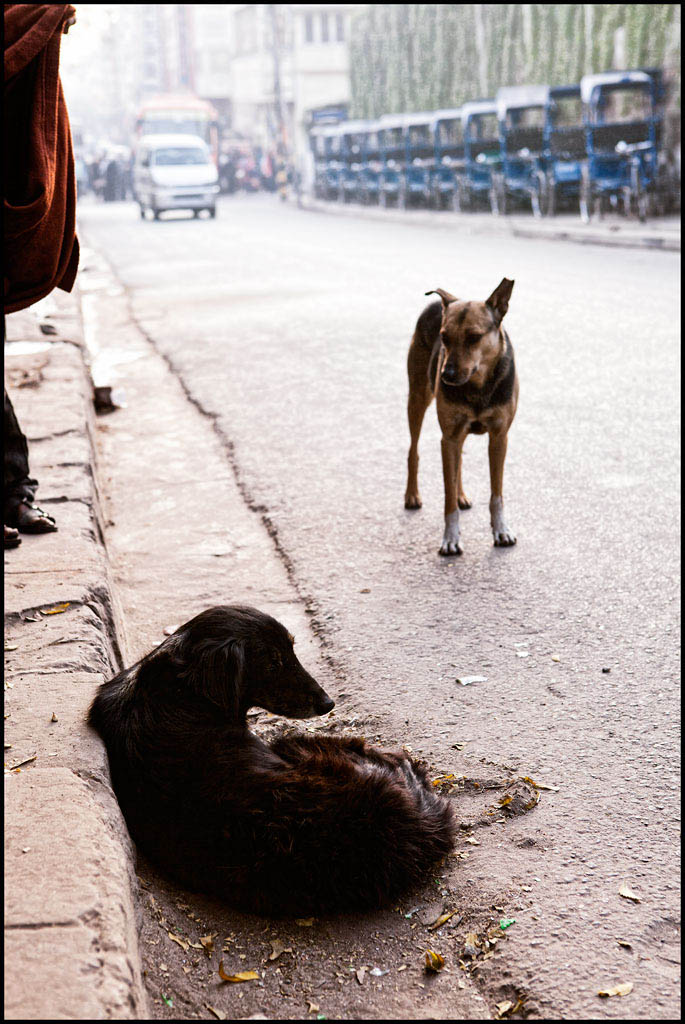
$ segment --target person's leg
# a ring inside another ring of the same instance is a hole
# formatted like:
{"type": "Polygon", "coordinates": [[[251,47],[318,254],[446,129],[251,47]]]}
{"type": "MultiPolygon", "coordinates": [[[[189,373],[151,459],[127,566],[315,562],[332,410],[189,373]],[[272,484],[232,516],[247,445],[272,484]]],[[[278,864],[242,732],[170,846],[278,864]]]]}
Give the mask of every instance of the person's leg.
{"type": "Polygon", "coordinates": [[[23,532],[32,533],[53,532],[57,529],[54,518],[48,515],[35,505],[34,500],[38,482],[29,476],[28,444],[19,425],[11,402],[5,388],[4,395],[4,524],[17,528],[23,532]]]}

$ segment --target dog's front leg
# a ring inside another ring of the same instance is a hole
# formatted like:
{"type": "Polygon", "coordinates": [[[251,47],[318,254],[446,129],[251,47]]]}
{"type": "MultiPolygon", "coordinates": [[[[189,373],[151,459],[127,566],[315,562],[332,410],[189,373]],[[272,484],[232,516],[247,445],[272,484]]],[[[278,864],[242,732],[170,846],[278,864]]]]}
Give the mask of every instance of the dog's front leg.
{"type": "Polygon", "coordinates": [[[456,440],[442,438],[441,445],[445,496],[445,528],[441,547],[439,553],[444,556],[461,555],[463,551],[460,541],[459,509],[457,491],[457,483],[460,478],[461,457],[465,434],[459,434],[456,440]]]}
{"type": "Polygon", "coordinates": [[[516,544],[516,537],[511,529],[507,525],[504,518],[503,487],[503,472],[507,449],[507,430],[497,433],[489,433],[489,458],[491,485],[490,512],[492,529],[495,546],[511,546],[516,544]]]}

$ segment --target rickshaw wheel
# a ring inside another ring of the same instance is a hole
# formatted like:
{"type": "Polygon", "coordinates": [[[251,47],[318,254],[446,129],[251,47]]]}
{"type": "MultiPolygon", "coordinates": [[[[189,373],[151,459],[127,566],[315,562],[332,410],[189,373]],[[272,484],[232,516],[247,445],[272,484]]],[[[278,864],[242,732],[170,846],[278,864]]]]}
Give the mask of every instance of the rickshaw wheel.
{"type": "Polygon", "coordinates": [[[469,197],[467,189],[458,181],[457,181],[453,190],[451,200],[451,205],[454,212],[462,212],[468,208],[469,204],[469,197]]]}
{"type": "Polygon", "coordinates": [[[384,190],[380,190],[379,195],[379,206],[383,208],[387,208],[387,195],[384,190]]]}

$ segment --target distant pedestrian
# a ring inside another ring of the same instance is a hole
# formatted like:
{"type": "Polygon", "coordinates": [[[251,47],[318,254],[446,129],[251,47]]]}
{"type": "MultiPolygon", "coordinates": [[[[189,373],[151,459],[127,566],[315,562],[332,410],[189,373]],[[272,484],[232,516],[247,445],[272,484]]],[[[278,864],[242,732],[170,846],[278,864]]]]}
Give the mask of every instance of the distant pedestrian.
{"type": "MultiPolygon", "coordinates": [[[[75,232],[76,186],[70,126],[58,72],[61,37],[75,22],[75,8],[68,4],[4,4],[4,44],[5,65],[3,134],[4,218],[3,260],[4,270],[4,314],[21,310],[40,300],[56,287],[71,292],[78,267],[79,247],[75,232]]],[[[17,546],[17,531],[34,533],[56,531],[55,520],[33,504],[38,482],[30,476],[27,441],[20,428],[10,400],[5,389],[4,408],[5,449],[4,468],[4,546],[17,546]]]]}

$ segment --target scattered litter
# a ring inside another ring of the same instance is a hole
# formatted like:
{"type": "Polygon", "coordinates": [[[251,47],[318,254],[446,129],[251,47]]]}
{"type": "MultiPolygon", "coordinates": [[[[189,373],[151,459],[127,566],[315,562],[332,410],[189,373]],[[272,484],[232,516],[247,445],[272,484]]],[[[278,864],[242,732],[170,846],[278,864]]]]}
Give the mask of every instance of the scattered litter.
{"type": "Polygon", "coordinates": [[[18,649],[18,645],[8,642],[6,639],[4,642],[4,650],[7,652],[14,651],[18,649]]]}
{"type": "Polygon", "coordinates": [[[453,910],[442,913],[432,924],[428,926],[428,931],[432,931],[436,930],[446,923],[457,913],[457,909],[453,909],[453,910]]]}
{"type": "Polygon", "coordinates": [[[479,846],[480,842],[471,836],[470,836],[465,839],[465,842],[471,845],[475,846],[479,846]]]}
{"type": "Polygon", "coordinates": [[[287,946],[287,949],[279,939],[271,941],[272,950],[268,957],[268,961],[275,961],[284,953],[292,953],[292,948],[287,946]]]}
{"type": "Polygon", "coordinates": [[[173,1008],[173,1001],[172,999],[167,997],[163,994],[162,993],[162,998],[168,1007],[173,1008]]]}
{"type": "Polygon", "coordinates": [[[369,973],[372,976],[377,977],[381,977],[389,973],[388,969],[384,970],[376,967],[370,970],[369,973]]]}
{"type": "Polygon", "coordinates": [[[206,1005],[206,1009],[213,1013],[216,1018],[220,1020],[226,1020],[226,1015],[224,1012],[213,1007],[208,1004],[204,1004],[206,1005]]]}
{"type": "Polygon", "coordinates": [[[633,948],[631,943],[623,940],[618,940],[617,938],[617,943],[620,947],[628,949],[632,949],[633,948]]]}
{"type": "Polygon", "coordinates": [[[554,662],[560,662],[561,660],[560,656],[558,654],[555,654],[551,655],[551,660],[554,662]]]}
{"type": "Polygon", "coordinates": [[[631,982],[621,984],[617,985],[612,988],[605,990],[600,990],[597,995],[601,997],[624,996],[630,994],[633,989],[633,983],[631,982]]]}
{"type": "Polygon", "coordinates": [[[183,940],[178,936],[171,932],[168,932],[168,936],[170,940],[175,942],[185,951],[183,952],[187,952],[189,947],[189,943],[183,940]]]}
{"type": "Polygon", "coordinates": [[[221,960],[219,966],[218,971],[220,978],[224,981],[234,983],[240,983],[255,980],[259,980],[260,974],[254,970],[248,970],[232,975],[226,974],[223,967],[223,960],[221,960]]]}
{"type": "Polygon", "coordinates": [[[487,681],[487,677],[482,676],[478,675],[467,676],[457,677],[456,682],[461,685],[465,686],[470,685],[474,683],[485,682],[487,681]]]}
{"type": "Polygon", "coordinates": [[[32,847],[24,847],[26,848],[22,848],[22,853],[26,853],[30,852],[31,848],[32,847]]]}
{"type": "Polygon", "coordinates": [[[354,972],[357,980],[360,985],[363,985],[366,972],[368,971],[368,966],[363,966],[354,972]]]}
{"type": "Polygon", "coordinates": [[[315,917],[296,919],[295,923],[299,926],[304,927],[310,927],[314,925],[315,920],[315,917]]]}
{"type": "Polygon", "coordinates": [[[619,890],[619,895],[624,898],[632,901],[636,903],[641,903],[641,898],[637,895],[629,888],[627,884],[623,884],[619,890]]]}
{"type": "Polygon", "coordinates": [[[521,777],[523,781],[528,783],[538,790],[542,790],[555,792],[559,792],[559,787],[557,787],[537,782],[530,777],[526,776],[521,777]]]}
{"type": "Polygon", "coordinates": [[[58,722],[58,719],[55,713],[53,711],[50,721],[54,723],[54,722],[58,722]]]}
{"type": "Polygon", "coordinates": [[[406,964],[404,964],[399,967],[398,968],[398,973],[401,972],[402,972],[408,969],[408,965],[406,964]]]}
{"type": "Polygon", "coordinates": [[[601,671],[605,674],[609,674],[611,672],[611,668],[609,667],[603,667],[601,671]]]}
{"type": "Polygon", "coordinates": [[[9,767],[8,771],[13,771],[22,767],[36,760],[38,754],[34,754],[29,757],[9,767]]]}
{"type": "Polygon", "coordinates": [[[371,592],[370,588],[364,588],[360,590],[360,593],[365,594],[367,594],[371,592]]]}
{"type": "Polygon", "coordinates": [[[516,919],[502,918],[500,921],[499,926],[502,931],[506,931],[510,926],[516,923],[516,919]]]}
{"type": "Polygon", "coordinates": [[[308,1011],[306,1012],[313,1013],[317,1012],[321,1009],[318,1004],[308,1000],[308,1011]]]}
{"type": "Polygon", "coordinates": [[[520,658],[526,658],[530,655],[528,651],[516,651],[516,656],[520,658]]]}
{"type": "Polygon", "coordinates": [[[200,938],[200,943],[205,952],[210,958],[214,950],[214,939],[218,933],[214,933],[200,938]]]}
{"type": "Polygon", "coordinates": [[[70,602],[66,602],[55,606],[51,608],[42,610],[42,614],[47,615],[59,614],[65,612],[68,608],[70,606],[70,602]]]}
{"type": "Polygon", "coordinates": [[[472,932],[467,934],[464,946],[464,954],[473,958],[477,956],[480,951],[479,939],[477,934],[472,932]]]}
{"type": "Polygon", "coordinates": [[[438,973],[445,967],[445,960],[442,955],[431,950],[426,950],[425,955],[425,969],[427,972],[438,973]]]}

